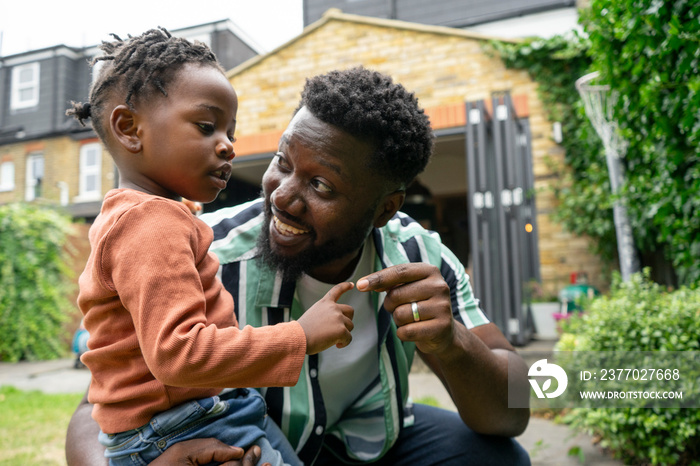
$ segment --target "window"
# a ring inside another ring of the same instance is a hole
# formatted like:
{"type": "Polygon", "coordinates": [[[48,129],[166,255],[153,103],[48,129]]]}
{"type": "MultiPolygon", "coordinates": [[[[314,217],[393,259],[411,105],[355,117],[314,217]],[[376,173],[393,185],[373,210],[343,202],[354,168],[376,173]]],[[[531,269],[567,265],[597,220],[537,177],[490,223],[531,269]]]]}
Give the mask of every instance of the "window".
{"type": "Polygon", "coordinates": [[[101,170],[102,146],[99,142],[95,143],[84,144],[81,148],[80,153],[79,190],[78,197],[81,201],[101,198],[101,170]]]}
{"type": "Polygon", "coordinates": [[[15,173],[14,166],[14,162],[9,161],[0,163],[0,191],[11,191],[15,188],[14,179],[15,173]]]}
{"type": "Polygon", "coordinates": [[[30,154],[27,159],[26,176],[26,180],[25,201],[31,201],[42,196],[42,185],[44,178],[44,155],[40,153],[38,154],[30,154]]]}
{"type": "Polygon", "coordinates": [[[11,109],[17,109],[33,107],[39,104],[39,81],[40,67],[38,62],[17,66],[12,69],[12,82],[11,109]]]}

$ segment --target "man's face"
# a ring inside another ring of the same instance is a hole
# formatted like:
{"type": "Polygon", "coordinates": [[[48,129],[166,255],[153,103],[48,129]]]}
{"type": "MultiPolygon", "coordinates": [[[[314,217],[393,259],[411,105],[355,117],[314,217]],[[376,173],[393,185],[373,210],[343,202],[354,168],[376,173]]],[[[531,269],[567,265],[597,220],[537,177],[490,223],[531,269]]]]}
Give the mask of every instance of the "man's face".
{"type": "Polygon", "coordinates": [[[278,152],[269,165],[262,182],[266,221],[260,239],[260,244],[265,258],[273,266],[285,272],[287,279],[295,279],[304,272],[320,280],[332,283],[346,279],[352,271],[357,254],[373,226],[379,226],[385,214],[385,194],[387,187],[381,178],[369,172],[367,168],[372,146],[316,118],[304,106],[295,116],[280,140],[278,152]]]}

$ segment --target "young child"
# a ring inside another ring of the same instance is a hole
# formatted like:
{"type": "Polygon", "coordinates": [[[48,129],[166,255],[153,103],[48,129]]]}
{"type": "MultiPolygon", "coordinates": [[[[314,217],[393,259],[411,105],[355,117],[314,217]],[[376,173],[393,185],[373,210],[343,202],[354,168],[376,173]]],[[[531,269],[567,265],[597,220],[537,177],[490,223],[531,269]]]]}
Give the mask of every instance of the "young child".
{"type": "Polygon", "coordinates": [[[81,358],[92,374],[88,400],[94,404],[93,416],[101,428],[100,438],[111,464],[148,464],[174,443],[193,438],[215,437],[227,444],[247,448],[256,443],[262,450],[261,462],[300,464],[280,430],[265,417],[265,402],[258,392],[240,387],[292,386],[297,382],[305,357],[335,345],[342,348],[351,340],[352,308],[335,303],[353,284],[340,283],[296,321],[258,328],[237,328],[232,299],[216,276],[220,263],[208,250],[214,233],[180,201],[211,202],[226,185],[231,173],[238,98],[212,52],[203,44],[171,36],[165,29],[152,29],[139,36],[102,43],[104,66],[91,88],[89,104],[76,103],[66,112],[81,121],[91,117],[94,129],[113,158],[119,172],[119,188],[107,192],[100,212],[89,232],[92,251],[80,279],[79,303],[89,335],[89,350],[81,358]]]}

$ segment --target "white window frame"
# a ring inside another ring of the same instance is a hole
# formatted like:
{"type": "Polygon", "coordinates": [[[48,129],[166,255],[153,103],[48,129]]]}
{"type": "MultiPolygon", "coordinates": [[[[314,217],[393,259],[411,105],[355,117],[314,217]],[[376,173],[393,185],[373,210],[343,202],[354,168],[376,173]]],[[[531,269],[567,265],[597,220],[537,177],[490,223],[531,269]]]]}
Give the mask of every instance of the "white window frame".
{"type": "Polygon", "coordinates": [[[36,199],[36,187],[38,179],[43,183],[45,183],[45,161],[43,152],[28,154],[26,162],[26,176],[25,201],[32,201],[36,199]],[[37,176],[35,172],[35,161],[41,160],[41,176],[37,176]]]}
{"type": "Polygon", "coordinates": [[[98,200],[102,198],[101,176],[102,174],[102,153],[103,149],[101,143],[97,142],[82,145],[80,149],[79,176],[79,189],[78,194],[74,200],[77,202],[83,202],[87,201],[98,200]],[[88,164],[88,157],[94,152],[95,157],[92,164],[88,164]],[[89,181],[90,177],[94,177],[94,184],[91,189],[88,189],[89,181]]]}
{"type": "Polygon", "coordinates": [[[12,71],[11,109],[17,109],[30,108],[38,105],[39,101],[40,85],[40,62],[34,62],[28,64],[15,66],[12,71]],[[23,82],[20,81],[22,73],[27,70],[31,70],[32,75],[30,80],[23,82]],[[28,99],[22,99],[22,92],[28,90],[32,91],[32,97],[28,99]]]}
{"type": "Polygon", "coordinates": [[[14,190],[15,186],[15,169],[13,161],[8,161],[0,163],[0,192],[10,191],[14,190]]]}

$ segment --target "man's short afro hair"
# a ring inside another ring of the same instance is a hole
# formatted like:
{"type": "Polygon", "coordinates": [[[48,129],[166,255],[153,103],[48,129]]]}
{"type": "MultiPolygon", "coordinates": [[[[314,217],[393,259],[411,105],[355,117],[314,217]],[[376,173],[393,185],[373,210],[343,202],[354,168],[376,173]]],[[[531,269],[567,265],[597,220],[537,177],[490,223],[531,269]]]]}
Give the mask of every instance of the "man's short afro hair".
{"type": "Polygon", "coordinates": [[[433,137],[429,119],[418,105],[416,97],[401,85],[393,82],[391,77],[362,67],[358,67],[340,71],[336,70],[307,79],[298,108],[305,106],[315,117],[344,131],[361,140],[371,142],[376,149],[371,159],[369,169],[390,180],[402,184],[405,188],[426,166],[432,153],[433,137]]]}

